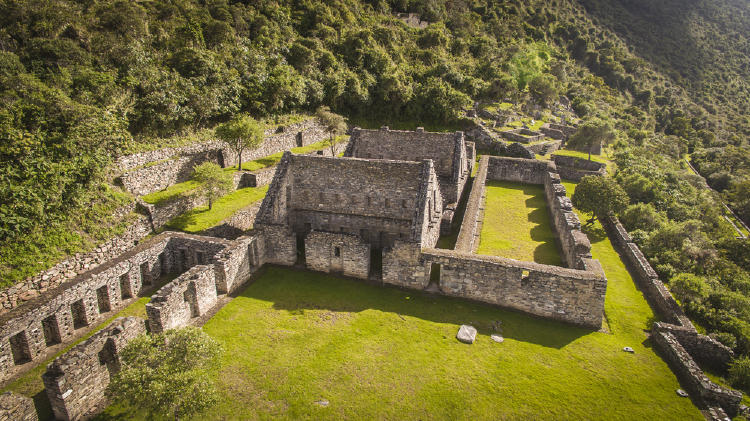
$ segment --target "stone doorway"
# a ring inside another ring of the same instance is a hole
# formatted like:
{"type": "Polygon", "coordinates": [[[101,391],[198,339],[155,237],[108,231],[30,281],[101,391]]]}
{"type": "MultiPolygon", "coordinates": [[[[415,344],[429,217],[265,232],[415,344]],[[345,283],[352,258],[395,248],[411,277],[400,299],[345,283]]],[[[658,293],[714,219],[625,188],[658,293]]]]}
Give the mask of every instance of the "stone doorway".
{"type": "Polygon", "coordinates": [[[383,254],[382,249],[373,247],[371,247],[370,252],[370,260],[369,275],[369,279],[374,280],[382,280],[383,264],[383,254]]]}
{"type": "Polygon", "coordinates": [[[336,244],[332,246],[330,261],[329,272],[343,272],[343,254],[341,245],[336,244]]]}
{"type": "Polygon", "coordinates": [[[305,251],[305,234],[297,233],[296,236],[296,242],[297,264],[304,266],[306,262],[305,251]]]}

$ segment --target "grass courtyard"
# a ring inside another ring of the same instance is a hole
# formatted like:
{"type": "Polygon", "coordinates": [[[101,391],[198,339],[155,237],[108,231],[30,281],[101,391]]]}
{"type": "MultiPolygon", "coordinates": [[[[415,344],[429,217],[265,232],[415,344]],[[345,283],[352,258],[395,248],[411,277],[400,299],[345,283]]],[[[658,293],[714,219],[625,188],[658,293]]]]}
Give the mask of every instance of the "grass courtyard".
{"type": "Polygon", "coordinates": [[[563,265],[554,231],[551,226],[550,216],[545,197],[544,186],[502,181],[487,181],[486,186],[485,214],[477,254],[499,256],[524,261],[532,261],[544,264],[563,265]]]}
{"type": "MultiPolygon", "coordinates": [[[[204,330],[224,345],[226,351],[218,377],[221,393],[220,403],[195,419],[563,419],[648,419],[673,420],[703,419],[690,400],[676,396],[677,380],[666,365],[649,347],[644,330],[654,317],[606,239],[599,239],[594,254],[603,261],[610,281],[606,307],[611,333],[596,332],[467,301],[374,285],[321,274],[271,267],[204,326],[204,330]],[[470,346],[459,343],[454,337],[461,323],[472,323],[479,331],[477,342],[470,346]],[[495,321],[502,321],[503,344],[489,339],[495,321]],[[623,346],[633,346],[635,354],[622,352],[623,346]],[[331,403],[325,407],[315,403],[325,400],[331,403]]],[[[134,416],[120,408],[110,407],[100,419],[134,416]]]]}

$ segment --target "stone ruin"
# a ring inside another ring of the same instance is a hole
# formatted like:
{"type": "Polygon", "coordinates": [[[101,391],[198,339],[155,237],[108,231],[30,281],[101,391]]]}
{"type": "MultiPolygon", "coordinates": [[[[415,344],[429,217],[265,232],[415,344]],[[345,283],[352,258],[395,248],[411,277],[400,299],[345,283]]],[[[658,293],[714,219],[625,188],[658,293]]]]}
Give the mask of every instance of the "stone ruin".
{"type": "MultiPolygon", "coordinates": [[[[126,252],[51,289],[0,316],[0,381],[5,381],[41,361],[144,293],[150,293],[158,279],[168,274],[176,277],[155,292],[146,310],[148,319],[120,318],[50,363],[42,379],[57,419],[85,419],[104,402],[104,393],[112,375],[119,370],[119,353],[129,340],[147,331],[156,332],[187,325],[199,325],[222,305],[227,295],[239,289],[266,263],[305,267],[312,270],[343,275],[494,304],[539,316],[596,329],[601,327],[607,281],[573,210],[555,164],[531,159],[482,156],[470,193],[463,191],[474,164],[474,149],[461,132],[445,134],[383,130],[354,130],[345,158],[284,154],[257,214],[254,230],[234,240],[169,232],[159,234],[126,252]],[[476,254],[484,216],[485,184],[488,179],[543,185],[553,227],[559,238],[566,268],[476,254]],[[468,193],[467,205],[454,251],[435,248],[442,228],[460,198],[468,193]]],[[[695,361],[725,369],[732,356],[731,350],[696,331],[620,224],[615,219],[605,221],[605,226],[649,300],[669,323],[655,323],[652,337],[695,400],[705,403],[712,414],[737,413],[741,395],[710,382],[695,361]]],[[[14,393],[0,395],[0,419],[36,420],[32,399],[14,393]]]]}
{"type": "Polygon", "coordinates": [[[447,133],[426,132],[422,127],[414,131],[404,131],[390,130],[387,126],[377,130],[364,130],[356,127],[352,130],[352,134],[344,156],[365,159],[415,161],[432,160],[439,183],[440,190],[444,203],[442,233],[447,234],[450,230],[450,226],[459,200],[463,193],[464,187],[471,174],[475,158],[474,142],[466,142],[463,132],[447,133]]]}

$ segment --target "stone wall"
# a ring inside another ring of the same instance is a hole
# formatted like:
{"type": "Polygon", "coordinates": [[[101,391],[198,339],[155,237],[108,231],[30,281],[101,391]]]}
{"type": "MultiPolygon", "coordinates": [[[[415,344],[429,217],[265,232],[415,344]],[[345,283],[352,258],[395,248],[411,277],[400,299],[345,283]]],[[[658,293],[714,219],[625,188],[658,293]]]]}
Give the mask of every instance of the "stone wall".
{"type": "Polygon", "coordinates": [[[510,181],[532,184],[544,184],[544,176],[549,170],[549,165],[547,162],[533,159],[511,158],[490,156],[488,163],[487,180],[510,181]]]}
{"type": "Polygon", "coordinates": [[[583,177],[593,175],[598,176],[602,176],[606,174],[606,164],[596,162],[585,159],[570,156],[558,155],[553,155],[552,158],[556,165],[558,172],[563,179],[567,179],[575,181],[580,181],[583,177]]]}
{"type": "Polygon", "coordinates": [[[454,251],[434,249],[424,249],[421,255],[422,269],[411,277],[418,279],[423,274],[422,284],[428,283],[432,265],[440,265],[439,287],[443,294],[490,303],[544,317],[597,329],[601,327],[607,283],[602,268],[594,263],[590,265],[592,270],[584,271],[490,256],[484,256],[454,251]]]}
{"type": "Polygon", "coordinates": [[[668,331],[658,331],[652,332],[651,337],[655,346],[661,353],[677,376],[681,384],[698,403],[707,406],[720,406],[730,416],[735,416],[738,412],[743,393],[722,387],[712,382],[704,373],[677,339],[674,334],[668,331]]]}
{"type": "Polygon", "coordinates": [[[228,239],[235,239],[243,235],[254,226],[256,216],[262,201],[257,201],[241,209],[228,218],[222,221],[217,225],[206,230],[201,234],[228,239]]]}
{"type": "Polygon", "coordinates": [[[667,322],[680,326],[684,326],[694,330],[693,325],[662,282],[645,257],[616,217],[602,218],[602,223],[608,234],[624,261],[629,271],[651,305],[667,322]]]}
{"type": "Polygon", "coordinates": [[[577,127],[570,126],[557,124],[553,123],[549,123],[545,125],[547,128],[561,132],[565,137],[565,139],[575,134],[577,130],[577,127]]]}
{"type": "Polygon", "coordinates": [[[661,332],[668,332],[675,336],[675,337],[695,361],[703,367],[707,367],[718,373],[725,373],[734,357],[734,352],[729,348],[717,341],[705,335],[699,334],[696,330],[689,327],[679,326],[661,322],[656,322],[652,329],[661,332]]]}
{"type": "Polygon", "coordinates": [[[484,215],[485,193],[485,186],[489,157],[487,156],[482,156],[479,165],[466,206],[463,219],[454,249],[461,252],[474,253],[478,247],[484,215]]]}
{"type": "MultiPolygon", "coordinates": [[[[214,162],[222,166],[232,166],[237,164],[236,154],[219,141],[211,141],[177,148],[170,148],[121,157],[117,162],[118,167],[124,172],[120,177],[120,181],[127,190],[136,195],[143,195],[166,188],[171,185],[188,180],[192,175],[194,166],[204,162],[214,162]]],[[[274,132],[267,132],[263,143],[257,149],[243,153],[243,162],[249,161],[301,146],[306,146],[323,140],[327,135],[323,126],[314,118],[302,122],[279,128],[274,132]]]]}
{"type": "Polygon", "coordinates": [[[25,369],[42,359],[59,344],[67,343],[88,328],[105,319],[108,315],[130,303],[144,288],[148,288],[162,275],[168,273],[181,273],[195,265],[214,262],[214,255],[232,244],[226,240],[170,232],[161,234],[108,262],[78,276],[53,289],[49,290],[22,306],[0,316],[0,381],[4,381],[16,373],[25,369]]]}
{"type": "Polygon", "coordinates": [[[222,294],[231,293],[238,290],[242,286],[252,273],[258,269],[266,262],[265,253],[265,244],[262,238],[255,236],[241,237],[236,240],[228,247],[222,251],[216,256],[214,264],[216,287],[217,293],[222,294]]]}
{"type": "Polygon", "coordinates": [[[120,368],[119,354],[129,341],[145,332],[144,320],[136,317],[117,318],[109,325],[55,360],[48,367],[42,378],[56,419],[65,420],[77,420],[83,418],[105,399],[105,391],[110,382],[111,376],[118,372],[120,368]]]}
{"type": "Polygon", "coordinates": [[[447,133],[426,132],[421,127],[414,131],[408,131],[390,130],[387,126],[377,130],[365,130],[355,127],[352,132],[349,144],[344,154],[347,157],[367,159],[394,160],[419,162],[429,159],[433,161],[435,172],[440,182],[440,190],[446,204],[455,203],[459,200],[466,181],[470,176],[473,164],[474,146],[465,142],[463,132],[447,133]]]}
{"type": "Polygon", "coordinates": [[[360,237],[349,234],[312,231],[305,236],[305,252],[307,269],[329,273],[340,273],[344,275],[364,279],[368,278],[370,263],[370,245],[364,242],[360,237]]]}
{"type": "Polygon", "coordinates": [[[0,421],[37,421],[38,417],[36,411],[33,400],[25,396],[12,392],[6,392],[1,394],[0,395],[0,421]]]}
{"type": "Polygon", "coordinates": [[[145,306],[148,317],[149,329],[151,333],[161,333],[166,330],[188,325],[192,320],[205,314],[217,303],[216,275],[213,267],[205,265],[199,265],[191,268],[177,278],[160,289],[151,297],[151,301],[145,306]]]}
{"type": "Polygon", "coordinates": [[[527,143],[535,142],[543,139],[545,136],[543,133],[537,132],[524,128],[519,128],[521,129],[517,129],[502,131],[500,134],[503,138],[507,140],[512,142],[527,143]]]}
{"type": "MultiPolygon", "coordinates": [[[[84,253],[78,253],[58,263],[52,267],[40,273],[21,282],[0,291],[0,315],[36,297],[40,294],[61,284],[133,248],[142,239],[151,233],[151,225],[147,217],[142,215],[136,215],[122,234],[104,242],[91,251],[84,253]]],[[[115,218],[119,219],[135,211],[135,204],[131,204],[118,210],[115,214],[115,218]]]]}
{"type": "Polygon", "coordinates": [[[558,236],[563,256],[568,267],[572,268],[583,269],[583,259],[591,259],[591,245],[586,234],[582,232],[580,221],[573,209],[571,200],[567,197],[565,187],[561,184],[559,175],[555,172],[545,172],[544,179],[545,194],[550,212],[552,224],[558,236]]]}

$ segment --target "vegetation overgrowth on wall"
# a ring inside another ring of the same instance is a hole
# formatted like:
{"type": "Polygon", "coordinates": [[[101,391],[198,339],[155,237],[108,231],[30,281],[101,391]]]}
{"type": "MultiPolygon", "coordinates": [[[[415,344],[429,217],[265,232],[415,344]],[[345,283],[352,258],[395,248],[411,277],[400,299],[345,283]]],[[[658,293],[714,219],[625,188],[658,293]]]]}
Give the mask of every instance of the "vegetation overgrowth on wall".
{"type": "Polygon", "coordinates": [[[618,171],[615,177],[631,199],[620,218],[693,319],[743,354],[750,353],[750,283],[747,243],[735,239],[724,218],[718,194],[704,188],[700,179],[685,169],[684,158],[689,155],[712,186],[747,220],[750,211],[748,163],[750,52],[747,3],[742,0],[650,1],[581,0],[527,1],[357,0],[241,2],[222,0],[44,2],[23,0],[1,2],[0,34],[0,268],[2,283],[16,282],[68,254],[95,243],[118,229],[107,216],[130,199],[115,190],[102,188],[113,158],[128,152],[153,149],[167,142],[163,137],[198,134],[240,112],[267,119],[290,112],[311,112],[323,104],[355,121],[414,121],[424,125],[456,126],[464,109],[478,99],[494,103],[531,102],[546,106],[564,93],[583,123],[594,119],[612,124],[616,137],[612,146],[618,171]],[[394,12],[415,12],[431,23],[423,29],[408,26],[394,16],[394,12]]]}

